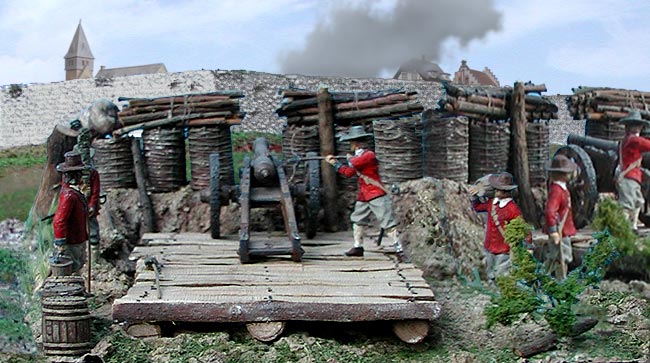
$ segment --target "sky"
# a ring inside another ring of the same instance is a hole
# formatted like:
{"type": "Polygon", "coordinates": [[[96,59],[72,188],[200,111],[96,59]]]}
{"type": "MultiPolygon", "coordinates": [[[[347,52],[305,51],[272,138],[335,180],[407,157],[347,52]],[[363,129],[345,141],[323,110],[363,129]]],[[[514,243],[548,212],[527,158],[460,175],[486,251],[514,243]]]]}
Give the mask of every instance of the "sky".
{"type": "Polygon", "coordinates": [[[401,63],[413,58],[427,57],[452,76],[464,58],[474,70],[489,67],[503,85],[512,85],[516,80],[547,84],[548,94],[570,94],[576,86],[610,87],[650,91],[650,1],[644,0],[373,0],[139,0],[84,1],[72,0],[0,0],[0,85],[60,82],[65,79],[64,58],[80,20],[95,58],[94,73],[103,65],[110,68],[159,63],[164,63],[169,72],[200,70],[247,70],[274,73],[361,77],[392,77],[401,63]]]}

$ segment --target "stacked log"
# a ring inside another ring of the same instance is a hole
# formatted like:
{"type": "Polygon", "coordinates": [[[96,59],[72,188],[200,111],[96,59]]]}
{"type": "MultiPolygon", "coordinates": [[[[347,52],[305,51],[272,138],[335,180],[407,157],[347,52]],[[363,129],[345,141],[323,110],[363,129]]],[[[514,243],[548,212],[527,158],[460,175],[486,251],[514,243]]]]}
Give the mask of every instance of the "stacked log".
{"type": "Polygon", "coordinates": [[[471,120],[469,131],[469,179],[471,183],[487,174],[507,171],[510,146],[510,124],[507,122],[500,123],[496,122],[476,120],[471,120]]]}
{"type": "Polygon", "coordinates": [[[587,119],[585,130],[585,135],[604,139],[618,141],[622,139],[624,135],[624,126],[618,122],[621,118],[625,117],[630,111],[635,109],[639,110],[644,119],[650,120],[650,92],[644,92],[633,90],[618,89],[599,87],[579,87],[572,90],[574,94],[568,98],[568,108],[571,115],[575,120],[587,119]]]}
{"type": "Polygon", "coordinates": [[[375,152],[379,161],[379,171],[383,181],[386,185],[415,179],[419,179],[423,177],[422,142],[422,124],[420,116],[416,116],[397,120],[378,120],[373,122],[375,145],[375,152]]]}
{"type": "Polygon", "coordinates": [[[131,147],[131,139],[127,137],[123,138],[98,139],[94,140],[92,145],[96,152],[94,159],[96,168],[100,176],[100,181],[102,189],[106,191],[121,188],[135,188],[136,184],[131,147]]]}
{"type": "MultiPolygon", "coordinates": [[[[422,112],[423,106],[417,101],[416,92],[407,92],[393,89],[384,91],[370,92],[330,92],[333,104],[333,116],[336,124],[365,123],[378,119],[406,117],[422,112]]],[[[279,116],[286,117],[288,125],[313,125],[318,123],[318,105],[316,91],[310,91],[290,89],[280,90],[283,98],[281,106],[275,111],[279,116]]]]}
{"type": "MultiPolygon", "coordinates": [[[[477,120],[505,120],[509,118],[510,112],[509,107],[512,88],[481,87],[465,86],[448,83],[444,83],[446,94],[439,102],[439,106],[443,110],[451,113],[464,115],[477,120]]],[[[558,107],[550,100],[537,93],[546,91],[545,85],[525,85],[525,92],[527,93],[525,99],[526,117],[528,121],[539,120],[558,119],[558,107]]]]}
{"type": "Polygon", "coordinates": [[[443,178],[462,183],[468,183],[468,156],[469,134],[469,121],[467,117],[461,116],[457,116],[436,112],[432,110],[428,110],[424,112],[422,119],[423,123],[423,162],[424,176],[442,179],[443,178]]]}
{"type": "Polygon", "coordinates": [[[599,87],[580,87],[573,89],[574,94],[568,98],[568,110],[575,120],[587,119],[596,121],[601,120],[610,120],[617,121],[621,118],[626,116],[631,110],[636,109],[640,111],[643,118],[650,121],[650,92],[645,92],[633,90],[619,89],[599,87]]]}
{"type": "Polygon", "coordinates": [[[216,91],[216,92],[154,98],[119,98],[120,101],[128,101],[128,105],[118,114],[122,127],[114,131],[114,135],[119,136],[134,130],[140,129],[144,130],[164,126],[202,126],[223,125],[227,126],[240,124],[244,114],[239,111],[240,103],[243,93],[239,91],[216,91]]]}

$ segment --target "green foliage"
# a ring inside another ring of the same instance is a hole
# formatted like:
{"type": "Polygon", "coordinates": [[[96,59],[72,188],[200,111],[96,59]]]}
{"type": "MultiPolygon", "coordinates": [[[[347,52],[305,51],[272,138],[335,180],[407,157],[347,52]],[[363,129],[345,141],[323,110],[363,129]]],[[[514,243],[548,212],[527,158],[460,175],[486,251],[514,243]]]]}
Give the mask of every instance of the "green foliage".
{"type": "Polygon", "coordinates": [[[231,132],[231,141],[233,148],[240,148],[248,144],[252,144],[255,139],[259,137],[263,137],[267,139],[270,145],[281,145],[281,134],[260,132],[231,132]]]}
{"type": "Polygon", "coordinates": [[[5,193],[7,192],[0,192],[0,221],[12,218],[15,218],[23,221],[27,219],[34,200],[34,198],[38,191],[37,187],[29,187],[29,188],[21,190],[5,193]]]}
{"type": "Polygon", "coordinates": [[[111,336],[111,342],[114,348],[115,348],[109,356],[105,358],[106,363],[147,363],[151,362],[150,353],[153,349],[152,345],[144,340],[131,338],[120,332],[119,332],[111,336]]]}
{"type": "Polygon", "coordinates": [[[594,229],[599,231],[607,229],[614,239],[615,245],[618,251],[625,255],[634,255],[638,249],[636,245],[637,236],[633,232],[631,224],[624,215],[622,207],[614,200],[610,198],[606,198],[597,204],[594,219],[592,223],[594,229]]]}
{"type": "Polygon", "coordinates": [[[0,282],[9,283],[15,283],[20,275],[26,274],[28,270],[25,258],[17,251],[5,249],[0,249],[0,282]]]}
{"type": "Polygon", "coordinates": [[[511,259],[512,267],[509,275],[497,277],[496,283],[500,293],[491,299],[492,304],[486,307],[485,312],[488,328],[497,323],[504,325],[510,325],[524,314],[529,314],[536,320],[544,318],[552,329],[560,336],[572,336],[572,328],[577,319],[572,307],[579,302],[578,295],[589,286],[596,286],[603,278],[607,269],[616,255],[614,244],[610,234],[606,231],[597,233],[594,237],[599,241],[584,255],[582,265],[568,274],[567,278],[562,281],[555,280],[534,257],[527,251],[524,242],[530,231],[530,227],[520,217],[507,224],[505,234],[506,242],[511,246],[511,259]]]}

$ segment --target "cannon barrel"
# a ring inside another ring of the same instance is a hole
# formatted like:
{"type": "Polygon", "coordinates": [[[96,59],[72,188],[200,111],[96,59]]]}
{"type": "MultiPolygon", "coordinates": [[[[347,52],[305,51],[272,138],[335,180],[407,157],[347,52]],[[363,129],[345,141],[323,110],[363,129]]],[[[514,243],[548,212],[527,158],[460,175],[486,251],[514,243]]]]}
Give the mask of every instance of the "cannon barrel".
{"type": "Polygon", "coordinates": [[[251,163],[251,167],[253,170],[253,174],[255,181],[261,185],[269,186],[276,184],[278,179],[276,167],[270,156],[270,149],[268,141],[264,138],[257,138],[253,144],[254,157],[251,163]]]}
{"type": "Polygon", "coordinates": [[[584,149],[587,146],[595,147],[595,148],[606,151],[613,151],[618,152],[619,143],[616,141],[606,140],[588,136],[583,136],[575,134],[570,134],[567,138],[567,144],[571,144],[579,146],[584,149]]]}

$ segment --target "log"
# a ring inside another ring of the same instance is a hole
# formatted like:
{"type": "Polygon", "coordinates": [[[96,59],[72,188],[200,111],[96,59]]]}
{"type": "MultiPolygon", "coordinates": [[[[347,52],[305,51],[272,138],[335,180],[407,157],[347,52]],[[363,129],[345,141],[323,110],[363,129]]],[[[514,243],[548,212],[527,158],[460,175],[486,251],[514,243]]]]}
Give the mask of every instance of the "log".
{"type": "Polygon", "coordinates": [[[214,100],[202,102],[192,102],[173,104],[163,104],[137,107],[133,107],[117,114],[123,119],[122,122],[128,122],[130,115],[134,115],[173,110],[180,113],[185,112],[196,112],[193,110],[204,108],[213,111],[218,111],[228,109],[239,109],[239,99],[229,99],[227,100],[214,100]]]}
{"type": "Polygon", "coordinates": [[[218,115],[214,115],[211,117],[218,116],[228,116],[233,112],[229,110],[209,110],[206,112],[201,113],[194,111],[190,113],[190,110],[184,109],[175,109],[171,110],[148,113],[134,115],[120,118],[120,121],[123,125],[128,126],[145,122],[159,120],[163,119],[167,119],[171,113],[172,116],[179,115],[183,116],[191,114],[213,114],[217,112],[223,113],[218,115]]]}
{"type": "Polygon", "coordinates": [[[130,336],[134,338],[145,338],[143,339],[151,338],[155,339],[161,337],[161,330],[160,326],[152,324],[146,323],[139,323],[137,324],[130,324],[126,329],[126,333],[130,336]]]}
{"type": "Polygon", "coordinates": [[[190,127],[204,126],[221,125],[225,126],[240,125],[243,119],[237,118],[219,118],[195,119],[187,122],[187,126],[190,127]]]}
{"type": "MultiPolygon", "coordinates": [[[[323,87],[318,90],[318,106],[319,110],[318,117],[320,148],[321,156],[335,155],[334,125],[332,99],[327,88],[323,87]]],[[[337,208],[338,191],[336,184],[336,171],[325,160],[321,160],[321,173],[322,183],[324,190],[324,205],[325,219],[326,223],[325,228],[328,231],[333,232],[337,231],[339,212],[337,208]]]]}
{"type": "Polygon", "coordinates": [[[124,127],[113,132],[114,136],[118,137],[123,135],[134,130],[141,129],[149,129],[158,127],[163,126],[171,125],[194,119],[202,119],[220,117],[227,117],[232,115],[232,113],[228,111],[226,112],[218,112],[204,113],[190,114],[182,116],[178,116],[169,118],[160,119],[153,121],[149,121],[136,124],[124,127]]]}
{"type": "Polygon", "coordinates": [[[523,84],[517,81],[514,86],[513,94],[511,98],[511,139],[512,151],[510,155],[512,159],[513,176],[514,176],[519,188],[519,198],[518,202],[525,220],[538,228],[540,227],[538,216],[542,213],[538,213],[534,198],[531,190],[526,135],[526,128],[525,97],[523,84]]]}
{"type": "Polygon", "coordinates": [[[136,182],[139,194],[139,201],[142,208],[143,219],[142,224],[142,232],[147,233],[155,231],[154,222],[155,220],[152,203],[146,188],[146,177],[143,157],[140,148],[140,141],[136,138],[132,138],[132,151],[135,175],[136,177],[136,182]]]}
{"type": "Polygon", "coordinates": [[[258,323],[247,323],[246,327],[251,336],[260,341],[265,342],[271,342],[277,339],[283,332],[285,328],[286,324],[285,322],[262,322],[258,323]]]}
{"type": "Polygon", "coordinates": [[[429,321],[423,320],[407,320],[403,321],[396,321],[393,325],[393,330],[397,337],[404,342],[410,344],[414,344],[422,342],[426,337],[429,333],[430,325],[429,321]]]}
{"type": "Polygon", "coordinates": [[[547,92],[547,87],[543,84],[536,85],[532,84],[526,84],[528,85],[524,85],[524,91],[525,93],[536,92],[547,92]]]}
{"type": "Polygon", "coordinates": [[[178,98],[181,103],[183,99],[193,97],[220,96],[226,96],[230,98],[239,98],[244,97],[244,93],[242,91],[234,90],[218,90],[218,91],[196,94],[188,94],[172,96],[168,96],[152,98],[143,98],[121,97],[117,98],[119,102],[128,101],[131,105],[131,103],[136,102],[136,104],[159,102],[168,103],[173,99],[178,98]]]}
{"type": "Polygon", "coordinates": [[[507,111],[505,108],[491,107],[481,105],[473,103],[461,101],[456,101],[453,105],[455,110],[463,112],[469,112],[479,114],[484,114],[499,119],[506,119],[508,115],[507,116],[507,111]]]}
{"type": "MultiPolygon", "coordinates": [[[[543,352],[545,352],[554,348],[558,340],[557,334],[553,333],[549,333],[529,343],[525,343],[514,349],[515,354],[523,358],[527,358],[543,352]]],[[[590,330],[598,324],[598,320],[594,318],[586,318],[577,322],[572,328],[570,336],[572,337],[576,337],[590,330]]]]}

